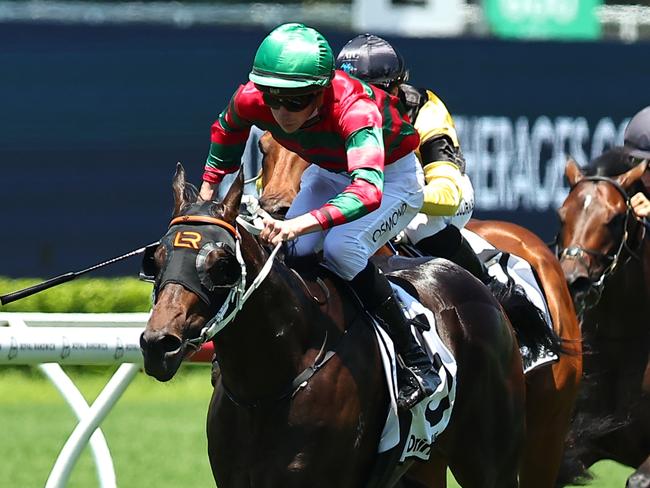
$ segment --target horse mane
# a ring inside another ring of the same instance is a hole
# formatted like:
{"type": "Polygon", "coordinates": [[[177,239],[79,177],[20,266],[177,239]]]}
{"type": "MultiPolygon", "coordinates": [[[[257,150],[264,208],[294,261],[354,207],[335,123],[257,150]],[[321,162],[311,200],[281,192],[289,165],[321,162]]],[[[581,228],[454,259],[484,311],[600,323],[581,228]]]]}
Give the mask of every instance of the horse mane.
{"type": "MultiPolygon", "coordinates": [[[[599,156],[589,162],[587,166],[583,168],[584,174],[590,176],[615,177],[624,173],[635,167],[639,163],[638,159],[625,153],[623,147],[613,147],[604,152],[599,156]]],[[[640,191],[647,194],[645,187],[639,179],[633,184],[628,193],[631,195],[640,191]]]]}
{"type": "Polygon", "coordinates": [[[624,152],[622,147],[615,147],[609,149],[588,163],[584,170],[585,176],[593,176],[614,177],[626,172],[635,166],[634,158],[629,156],[624,152]]]}

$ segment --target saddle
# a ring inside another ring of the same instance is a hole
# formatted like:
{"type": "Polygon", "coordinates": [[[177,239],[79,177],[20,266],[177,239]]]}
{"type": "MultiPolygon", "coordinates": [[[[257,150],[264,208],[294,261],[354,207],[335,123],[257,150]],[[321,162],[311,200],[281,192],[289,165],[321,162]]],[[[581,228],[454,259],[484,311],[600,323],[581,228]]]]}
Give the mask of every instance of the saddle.
{"type": "MultiPolygon", "coordinates": [[[[555,351],[561,349],[559,341],[554,332],[544,293],[535,270],[524,260],[494,247],[477,235],[464,228],[461,232],[483,267],[485,276],[482,280],[506,311],[515,329],[519,343],[525,373],[556,362],[559,358],[555,351]]],[[[387,245],[395,255],[386,256],[383,252],[372,259],[386,274],[427,262],[435,258],[425,255],[416,247],[401,240],[395,246],[391,244],[387,245]]],[[[408,284],[398,284],[408,289],[408,284]]]]}

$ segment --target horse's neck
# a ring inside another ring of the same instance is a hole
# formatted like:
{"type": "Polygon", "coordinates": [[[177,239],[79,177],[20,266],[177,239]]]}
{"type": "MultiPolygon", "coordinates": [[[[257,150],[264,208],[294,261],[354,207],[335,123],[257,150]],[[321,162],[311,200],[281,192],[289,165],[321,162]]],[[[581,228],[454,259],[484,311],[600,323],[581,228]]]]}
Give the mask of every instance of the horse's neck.
{"type": "Polygon", "coordinates": [[[650,270],[650,245],[644,243],[639,254],[641,262],[633,257],[626,261],[606,280],[603,292],[598,304],[591,315],[591,321],[598,326],[598,332],[604,339],[611,338],[619,338],[624,339],[641,338],[647,331],[647,314],[650,304],[648,274],[643,270],[650,270]]]}
{"type": "MultiPolygon", "coordinates": [[[[215,351],[225,385],[238,397],[249,400],[274,397],[286,389],[301,370],[301,360],[305,353],[324,332],[323,322],[318,320],[320,312],[283,264],[276,262],[270,273],[258,289],[254,291],[237,316],[215,339],[215,351]]],[[[247,281],[248,287],[259,273],[267,257],[255,242],[245,242],[242,250],[247,266],[247,281]]]]}
{"type": "Polygon", "coordinates": [[[638,400],[648,359],[648,336],[647,319],[649,310],[648,287],[644,279],[643,269],[649,269],[650,259],[650,246],[645,243],[641,254],[643,263],[633,259],[620,268],[606,283],[601,299],[595,307],[587,311],[582,325],[584,340],[583,348],[590,352],[584,357],[584,370],[586,378],[591,378],[586,383],[589,393],[582,401],[591,404],[587,409],[595,408],[600,412],[604,409],[623,409],[627,412],[630,406],[638,400]]]}

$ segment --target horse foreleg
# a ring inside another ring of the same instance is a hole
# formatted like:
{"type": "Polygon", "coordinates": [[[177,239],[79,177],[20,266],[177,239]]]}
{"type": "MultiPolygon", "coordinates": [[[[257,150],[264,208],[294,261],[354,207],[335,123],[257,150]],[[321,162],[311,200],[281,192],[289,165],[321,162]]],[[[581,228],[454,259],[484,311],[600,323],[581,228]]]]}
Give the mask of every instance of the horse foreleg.
{"type": "Polygon", "coordinates": [[[650,488],[650,455],[628,479],[626,484],[626,488],[650,488]]]}
{"type": "Polygon", "coordinates": [[[556,486],[556,481],[562,458],[563,450],[578,387],[579,374],[573,374],[574,368],[572,364],[573,356],[564,356],[551,368],[544,368],[533,372],[527,377],[526,418],[527,431],[520,473],[520,485],[525,488],[552,488],[556,486]]]}
{"type": "Polygon", "coordinates": [[[445,459],[439,454],[432,451],[430,460],[426,462],[416,462],[402,479],[400,488],[447,488],[446,478],[447,464],[445,459]]]}

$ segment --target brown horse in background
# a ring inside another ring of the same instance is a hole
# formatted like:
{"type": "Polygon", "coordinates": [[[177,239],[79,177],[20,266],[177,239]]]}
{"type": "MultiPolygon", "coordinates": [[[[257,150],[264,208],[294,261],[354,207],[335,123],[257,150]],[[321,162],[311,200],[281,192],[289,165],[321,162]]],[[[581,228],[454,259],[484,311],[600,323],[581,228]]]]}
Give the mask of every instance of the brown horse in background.
{"type": "MultiPolygon", "coordinates": [[[[173,377],[182,361],[210,337],[204,335],[206,324],[221,324],[219,312],[228,295],[239,289],[254,290],[232,321],[216,331],[212,341],[221,373],[217,378],[208,414],[207,428],[209,457],[218,488],[356,488],[367,485],[377,454],[377,447],[388,408],[388,392],[374,332],[365,314],[338,279],[325,272],[322,286],[307,282],[267,252],[247,229],[237,222],[244,179],[239,175],[222,203],[197,201],[197,190],[186,182],[180,164],[174,179],[175,211],[169,230],[153,254],[155,307],[140,340],[146,372],[164,382],[173,377]],[[271,271],[256,289],[250,284],[267,268],[271,271]],[[188,250],[196,243],[197,254],[188,250]],[[240,281],[247,275],[246,288],[240,281]],[[197,287],[197,281],[211,288],[197,287]]],[[[458,362],[456,398],[448,428],[435,440],[427,466],[438,487],[444,487],[447,465],[465,488],[517,488],[517,471],[524,432],[524,378],[513,329],[495,299],[479,281],[451,262],[436,260],[391,275],[412,285],[422,303],[434,313],[438,333],[458,362]]],[[[419,488],[416,474],[407,473],[403,481],[380,485],[419,488]]]]}
{"type": "Polygon", "coordinates": [[[566,462],[573,470],[574,476],[585,477],[585,470],[600,459],[611,459],[638,469],[627,481],[628,488],[650,488],[650,364],[649,360],[650,274],[650,250],[644,224],[635,215],[628,196],[643,189],[640,179],[646,169],[647,161],[631,168],[623,162],[621,154],[611,150],[589,165],[586,176],[572,159],[567,162],[566,173],[571,189],[559,212],[561,227],[557,241],[561,264],[576,306],[582,318],[581,324],[585,350],[583,393],[579,399],[566,462]]]}
{"type": "MultiPolygon", "coordinates": [[[[556,333],[562,340],[566,354],[560,355],[559,361],[550,366],[533,370],[526,375],[526,423],[527,433],[519,479],[522,487],[530,488],[554,488],[561,463],[565,440],[579,386],[582,370],[580,331],[573,304],[558,260],[541,239],[522,227],[505,222],[472,220],[467,228],[485,239],[498,249],[523,258],[531,265],[541,282],[556,333]]],[[[260,140],[260,149],[264,155],[262,176],[264,190],[259,203],[271,214],[284,214],[299,190],[301,176],[308,164],[297,155],[289,151],[274,141],[270,134],[266,132],[260,140]]],[[[419,470],[425,480],[428,466],[421,466],[419,470]]]]}

